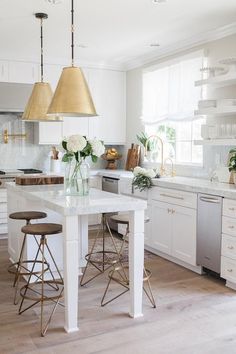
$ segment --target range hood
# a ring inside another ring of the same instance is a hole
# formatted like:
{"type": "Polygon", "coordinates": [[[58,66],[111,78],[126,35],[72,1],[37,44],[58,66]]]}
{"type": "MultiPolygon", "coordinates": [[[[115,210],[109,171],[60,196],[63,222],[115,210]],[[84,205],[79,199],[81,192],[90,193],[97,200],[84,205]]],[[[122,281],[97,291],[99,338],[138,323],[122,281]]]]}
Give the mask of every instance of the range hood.
{"type": "Polygon", "coordinates": [[[26,105],[31,94],[33,86],[32,84],[14,83],[10,83],[0,82],[0,114],[15,113],[23,113],[26,105]]]}

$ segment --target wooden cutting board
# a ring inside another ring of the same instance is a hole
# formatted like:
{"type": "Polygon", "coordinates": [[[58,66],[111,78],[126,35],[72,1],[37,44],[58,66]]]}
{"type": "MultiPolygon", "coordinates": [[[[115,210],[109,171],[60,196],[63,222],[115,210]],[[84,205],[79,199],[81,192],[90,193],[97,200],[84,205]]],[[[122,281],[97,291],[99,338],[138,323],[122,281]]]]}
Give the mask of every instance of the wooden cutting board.
{"type": "Polygon", "coordinates": [[[39,174],[41,175],[27,176],[20,176],[16,177],[16,184],[21,185],[42,185],[59,184],[63,184],[64,182],[64,177],[60,176],[49,175],[45,175],[39,174]]]}
{"type": "Polygon", "coordinates": [[[134,168],[139,165],[140,155],[140,147],[141,146],[132,144],[131,147],[131,149],[128,149],[126,164],[125,170],[126,169],[128,171],[133,171],[134,168]]]}

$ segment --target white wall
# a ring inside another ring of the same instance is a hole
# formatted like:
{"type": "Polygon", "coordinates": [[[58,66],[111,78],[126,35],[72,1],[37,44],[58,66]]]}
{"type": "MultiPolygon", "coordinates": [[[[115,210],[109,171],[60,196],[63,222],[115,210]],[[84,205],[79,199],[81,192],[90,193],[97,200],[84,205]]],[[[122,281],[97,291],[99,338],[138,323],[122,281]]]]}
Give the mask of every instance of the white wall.
{"type": "MultiPolygon", "coordinates": [[[[147,65],[141,67],[127,72],[127,149],[131,143],[137,143],[136,134],[144,130],[142,123],[139,118],[142,114],[142,70],[147,67],[155,64],[159,64],[168,60],[170,60],[196,50],[203,48],[208,58],[208,66],[219,65],[218,60],[229,57],[236,57],[236,34],[228,37],[215,41],[209,43],[203,46],[194,47],[190,50],[181,52],[163,59],[152,62],[147,65]]],[[[210,169],[214,169],[219,160],[221,164],[225,164],[227,160],[227,155],[230,147],[212,147],[208,146],[203,148],[204,160],[204,168],[189,168],[177,167],[177,173],[184,175],[195,175],[201,177],[208,177],[210,169]]],[[[228,98],[236,97],[236,86],[225,88],[214,90],[209,90],[207,93],[207,97],[228,98]]],[[[236,124],[236,116],[234,120],[236,124]]]]}

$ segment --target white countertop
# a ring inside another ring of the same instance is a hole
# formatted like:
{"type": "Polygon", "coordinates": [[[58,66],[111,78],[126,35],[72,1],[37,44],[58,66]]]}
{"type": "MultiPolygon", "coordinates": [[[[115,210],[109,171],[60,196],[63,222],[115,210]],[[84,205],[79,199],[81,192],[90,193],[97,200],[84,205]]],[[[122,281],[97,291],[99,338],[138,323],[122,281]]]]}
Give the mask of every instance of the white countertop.
{"type": "MultiPolygon", "coordinates": [[[[221,196],[226,197],[232,199],[236,199],[236,185],[227,183],[212,182],[209,180],[197,178],[185,177],[177,176],[175,177],[162,177],[158,179],[153,179],[154,186],[159,186],[159,187],[176,189],[186,191],[198,193],[203,193],[221,196]]],[[[96,176],[95,175],[111,177],[123,179],[124,178],[133,178],[133,173],[128,171],[122,170],[92,170],[92,175],[96,176]]]]}
{"type": "Polygon", "coordinates": [[[83,215],[109,212],[137,210],[143,210],[147,208],[147,202],[140,199],[105,192],[97,189],[91,188],[90,191],[89,196],[82,197],[74,196],[66,196],[64,193],[64,189],[63,185],[49,185],[25,186],[17,185],[13,182],[9,182],[7,185],[7,189],[18,193],[29,200],[37,201],[46,207],[48,206],[51,209],[64,215],[83,215]]]}

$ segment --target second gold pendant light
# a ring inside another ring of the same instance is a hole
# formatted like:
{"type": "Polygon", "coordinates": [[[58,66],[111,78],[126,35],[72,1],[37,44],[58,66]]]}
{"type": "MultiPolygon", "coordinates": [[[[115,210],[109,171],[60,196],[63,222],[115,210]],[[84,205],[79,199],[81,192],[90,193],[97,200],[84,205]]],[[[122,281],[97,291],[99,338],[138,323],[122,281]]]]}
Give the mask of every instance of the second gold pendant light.
{"type": "Polygon", "coordinates": [[[74,0],[71,0],[71,45],[72,63],[71,67],[67,67],[63,69],[63,70],[56,89],[50,105],[48,111],[48,115],[54,114],[58,114],[62,116],[71,116],[84,117],[95,116],[97,115],[96,111],[88,86],[82,71],[79,67],[74,67],[74,0]]]}
{"type": "Polygon", "coordinates": [[[53,92],[49,83],[43,81],[44,77],[43,78],[44,73],[43,58],[43,20],[47,19],[48,15],[44,13],[36,13],[35,16],[38,19],[40,19],[41,45],[41,82],[37,82],[35,83],[30,97],[26,107],[23,114],[22,119],[26,121],[54,121],[61,120],[58,115],[54,115],[50,116],[47,115],[47,111],[53,96],[53,92]]]}

